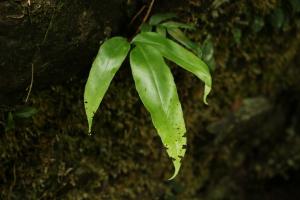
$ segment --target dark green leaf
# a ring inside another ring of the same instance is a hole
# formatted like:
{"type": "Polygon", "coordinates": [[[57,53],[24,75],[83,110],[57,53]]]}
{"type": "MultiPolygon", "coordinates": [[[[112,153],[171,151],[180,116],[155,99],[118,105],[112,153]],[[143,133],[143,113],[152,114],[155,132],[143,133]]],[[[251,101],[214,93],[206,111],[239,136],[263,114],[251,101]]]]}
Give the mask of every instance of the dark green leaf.
{"type": "Polygon", "coordinates": [[[212,42],[210,37],[207,37],[205,41],[203,42],[202,49],[202,58],[205,63],[209,66],[209,69],[214,70],[215,68],[214,51],[214,49],[213,42],[212,42]]]}
{"type": "Polygon", "coordinates": [[[186,24],[178,22],[171,21],[165,22],[160,25],[168,29],[171,28],[181,28],[185,29],[194,30],[195,28],[195,26],[191,24],[186,24]]]}
{"type": "Polygon", "coordinates": [[[265,24],[264,19],[261,17],[255,17],[254,21],[252,25],[252,28],[254,32],[259,33],[257,32],[261,31],[265,24]]]}
{"type": "Polygon", "coordinates": [[[147,32],[152,31],[152,26],[147,23],[143,23],[141,27],[141,32],[147,32]]]}
{"type": "Polygon", "coordinates": [[[152,25],[157,25],[164,21],[171,19],[176,17],[176,14],[172,13],[160,13],[162,14],[157,14],[152,16],[149,21],[149,24],[152,25]]]}
{"type": "Polygon", "coordinates": [[[285,20],[285,16],[283,10],[279,8],[275,10],[271,16],[270,21],[271,19],[271,23],[274,28],[279,29],[283,26],[285,20]]]}
{"type": "Polygon", "coordinates": [[[31,117],[37,113],[39,111],[36,108],[32,107],[26,107],[22,108],[18,110],[14,113],[15,116],[21,118],[27,118],[31,117]]]}
{"type": "Polygon", "coordinates": [[[91,130],[92,122],[94,115],[98,108],[109,86],[111,81],[123,62],[127,55],[130,48],[130,45],[125,38],[119,37],[113,37],[105,42],[100,48],[99,52],[94,61],[86,84],[84,96],[85,108],[89,126],[89,133],[91,130]]]}
{"type": "Polygon", "coordinates": [[[181,163],[180,161],[185,153],[186,137],[184,137],[185,132],[186,132],[181,105],[178,96],[176,87],[171,73],[169,68],[165,63],[159,51],[155,48],[145,44],[137,44],[137,47],[130,53],[130,62],[134,79],[135,81],[136,88],[141,99],[146,108],[151,114],[152,121],[163,143],[167,149],[168,154],[173,160],[175,171],[171,179],[176,176],[180,168],[181,163]]]}
{"type": "Polygon", "coordinates": [[[170,60],[174,62],[178,65],[194,74],[205,83],[204,98],[204,102],[207,103],[206,98],[209,93],[211,89],[212,83],[211,77],[208,66],[199,58],[195,55],[180,45],[164,37],[157,33],[151,32],[143,33],[136,36],[133,40],[134,43],[139,44],[147,44],[155,48],[160,51],[163,56],[170,60]]]}
{"type": "Polygon", "coordinates": [[[236,44],[240,44],[242,35],[242,33],[241,29],[237,28],[233,28],[235,29],[232,29],[232,32],[234,40],[236,44]]]}
{"type": "Polygon", "coordinates": [[[296,12],[300,12],[300,0],[289,0],[292,6],[294,11],[296,12]]]}
{"type": "Polygon", "coordinates": [[[202,57],[204,61],[208,61],[212,59],[214,54],[214,48],[213,43],[209,37],[203,42],[202,49],[202,53],[203,53],[202,57]]]}
{"type": "Polygon", "coordinates": [[[188,38],[185,35],[180,29],[176,28],[171,28],[167,29],[168,33],[176,40],[187,48],[191,50],[199,57],[203,56],[202,55],[202,51],[200,46],[193,42],[188,38]]]}
{"type": "Polygon", "coordinates": [[[15,128],[15,122],[14,121],[12,112],[9,112],[7,118],[7,122],[5,128],[5,130],[6,132],[11,130],[15,128]]]}

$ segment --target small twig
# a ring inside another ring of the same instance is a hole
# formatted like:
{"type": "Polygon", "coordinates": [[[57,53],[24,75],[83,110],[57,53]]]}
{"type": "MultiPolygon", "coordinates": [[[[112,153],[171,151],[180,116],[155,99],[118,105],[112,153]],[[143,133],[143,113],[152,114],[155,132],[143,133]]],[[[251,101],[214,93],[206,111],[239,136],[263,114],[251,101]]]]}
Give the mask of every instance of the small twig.
{"type": "Polygon", "coordinates": [[[29,88],[26,99],[25,98],[25,102],[26,104],[28,100],[31,92],[34,80],[34,65],[32,62],[31,69],[31,80],[29,88]]]}
{"type": "Polygon", "coordinates": [[[145,23],[149,17],[150,14],[152,10],[155,0],[152,0],[146,14],[143,19],[143,23],[145,23]]]}
{"type": "Polygon", "coordinates": [[[137,13],[131,20],[128,26],[131,26],[133,23],[137,18],[144,10],[146,8],[145,4],[137,13]]]}
{"type": "Polygon", "coordinates": [[[45,43],[48,36],[49,30],[50,30],[52,26],[52,22],[55,14],[55,10],[52,15],[49,23],[46,31],[44,35],[44,37],[42,43],[43,45],[45,43]]]}
{"type": "Polygon", "coordinates": [[[27,8],[27,12],[30,24],[32,24],[31,13],[30,9],[31,5],[31,0],[27,0],[27,4],[28,4],[27,8]]]}
{"type": "Polygon", "coordinates": [[[148,8],[147,12],[142,21],[142,22],[137,29],[136,34],[135,32],[135,36],[140,30],[142,26],[147,20],[148,19],[153,7],[155,0],[152,0],[148,8]]]}

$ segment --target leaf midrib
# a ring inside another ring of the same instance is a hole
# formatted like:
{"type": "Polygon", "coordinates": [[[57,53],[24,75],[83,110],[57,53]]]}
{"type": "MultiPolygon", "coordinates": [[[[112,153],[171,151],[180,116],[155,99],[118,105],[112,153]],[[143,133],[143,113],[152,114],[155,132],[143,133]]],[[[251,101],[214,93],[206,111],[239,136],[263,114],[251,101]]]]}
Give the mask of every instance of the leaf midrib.
{"type": "MultiPolygon", "coordinates": [[[[144,57],[145,61],[146,61],[147,65],[151,72],[151,77],[153,81],[154,79],[155,90],[157,91],[161,105],[160,107],[161,107],[163,111],[166,115],[167,119],[168,117],[168,112],[169,114],[168,110],[165,109],[163,105],[164,105],[162,95],[159,89],[158,88],[158,82],[156,78],[156,76],[155,76],[153,71],[154,71],[151,64],[148,64],[149,61],[147,56],[145,56],[144,50],[139,45],[139,48],[143,57],[144,57]]],[[[166,108],[170,107],[169,106],[169,102],[167,102],[166,105],[167,105],[166,108]]]]}

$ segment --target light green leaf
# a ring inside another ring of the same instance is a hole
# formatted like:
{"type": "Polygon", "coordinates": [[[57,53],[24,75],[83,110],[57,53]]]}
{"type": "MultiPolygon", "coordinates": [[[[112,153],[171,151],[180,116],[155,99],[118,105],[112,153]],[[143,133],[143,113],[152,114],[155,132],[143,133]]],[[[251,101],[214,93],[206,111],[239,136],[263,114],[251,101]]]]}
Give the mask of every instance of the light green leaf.
{"type": "Polygon", "coordinates": [[[167,21],[169,22],[165,22],[160,25],[166,28],[181,28],[185,29],[194,30],[195,28],[195,26],[191,24],[179,23],[181,22],[167,21]]]}
{"type": "Polygon", "coordinates": [[[162,14],[157,14],[152,16],[149,21],[149,24],[152,25],[157,25],[164,21],[171,19],[176,17],[176,14],[172,13],[160,13],[162,14]]]}
{"type": "Polygon", "coordinates": [[[166,37],[167,31],[165,30],[167,29],[161,26],[156,26],[156,32],[160,34],[161,36],[166,37]]]}
{"type": "Polygon", "coordinates": [[[167,149],[167,153],[173,160],[175,171],[173,175],[170,179],[173,179],[177,174],[181,165],[181,159],[185,153],[186,138],[184,135],[186,131],[181,105],[178,96],[176,86],[174,82],[173,77],[169,68],[165,63],[161,54],[155,48],[145,44],[137,44],[137,47],[130,53],[130,62],[135,83],[138,93],[144,105],[151,115],[152,121],[163,143],[167,149]]]}
{"type": "Polygon", "coordinates": [[[170,60],[174,62],[178,65],[194,74],[205,83],[204,96],[204,102],[207,104],[206,98],[210,91],[211,90],[212,82],[211,76],[208,67],[202,60],[192,53],[180,45],[164,37],[157,33],[151,32],[143,33],[138,35],[134,38],[132,42],[138,44],[147,44],[155,48],[160,51],[163,56],[170,60]]]}
{"type": "Polygon", "coordinates": [[[109,86],[112,79],[126,57],[130,48],[130,45],[125,38],[119,37],[113,37],[105,42],[100,48],[97,56],[93,63],[86,85],[84,95],[85,109],[88,121],[89,127],[89,133],[91,130],[93,117],[99,106],[109,86]]]}
{"type": "Polygon", "coordinates": [[[203,56],[202,55],[202,51],[200,46],[193,42],[188,38],[185,35],[180,29],[176,28],[168,28],[167,30],[170,35],[176,40],[187,48],[191,50],[199,57],[203,56]]]}

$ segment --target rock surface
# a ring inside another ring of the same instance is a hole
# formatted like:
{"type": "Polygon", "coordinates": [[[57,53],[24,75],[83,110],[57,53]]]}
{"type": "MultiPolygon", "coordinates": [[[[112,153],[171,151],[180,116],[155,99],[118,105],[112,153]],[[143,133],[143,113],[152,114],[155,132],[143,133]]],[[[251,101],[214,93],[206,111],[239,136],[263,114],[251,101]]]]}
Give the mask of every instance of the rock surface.
{"type": "Polygon", "coordinates": [[[31,82],[32,69],[33,69],[34,81],[33,87],[39,88],[45,86],[68,79],[80,71],[88,69],[92,59],[101,41],[112,34],[118,32],[123,27],[126,16],[126,2],[123,0],[94,0],[88,1],[72,0],[64,0],[60,1],[54,0],[31,0],[29,6],[28,1],[5,1],[0,1],[0,91],[0,104],[12,104],[21,99],[25,99],[27,93],[24,89],[28,88],[31,82]]]}

